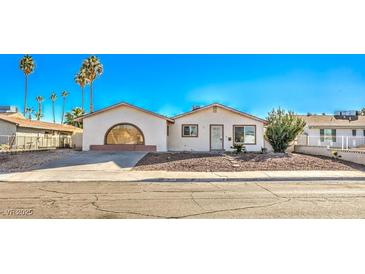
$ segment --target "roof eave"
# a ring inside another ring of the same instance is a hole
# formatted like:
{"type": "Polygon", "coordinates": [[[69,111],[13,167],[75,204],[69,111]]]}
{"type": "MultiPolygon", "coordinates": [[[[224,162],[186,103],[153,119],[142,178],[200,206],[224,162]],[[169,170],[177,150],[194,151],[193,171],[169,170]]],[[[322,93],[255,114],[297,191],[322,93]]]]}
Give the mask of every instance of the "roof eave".
{"type": "Polygon", "coordinates": [[[213,103],[195,110],[194,110],[177,115],[173,117],[172,118],[172,119],[176,119],[189,115],[191,115],[202,110],[208,109],[209,108],[215,106],[221,107],[227,110],[235,113],[249,118],[263,123],[266,125],[267,123],[267,121],[258,117],[245,113],[241,111],[237,110],[234,109],[217,103],[213,103]]]}
{"type": "Polygon", "coordinates": [[[173,123],[175,122],[174,119],[164,116],[142,108],[123,102],[122,102],[97,111],[95,112],[86,114],[75,119],[75,121],[77,121],[79,122],[86,118],[91,117],[98,114],[111,110],[118,107],[125,106],[133,108],[137,110],[139,110],[156,117],[170,122],[173,123]]]}

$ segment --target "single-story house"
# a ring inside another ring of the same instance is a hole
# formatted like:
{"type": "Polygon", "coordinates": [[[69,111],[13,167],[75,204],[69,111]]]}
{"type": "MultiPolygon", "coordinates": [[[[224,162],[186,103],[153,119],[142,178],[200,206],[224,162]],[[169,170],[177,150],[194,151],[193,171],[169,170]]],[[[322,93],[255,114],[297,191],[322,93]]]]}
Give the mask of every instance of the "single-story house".
{"type": "MultiPolygon", "coordinates": [[[[0,145],[7,145],[11,148],[24,148],[47,147],[67,147],[73,145],[73,136],[82,133],[82,129],[69,125],[58,124],[35,120],[26,119],[23,115],[18,112],[2,112],[0,115],[0,145]]],[[[81,147],[81,141],[79,145],[81,147]]]]}
{"type": "Polygon", "coordinates": [[[232,108],[216,103],[201,107],[195,108],[191,111],[172,117],[167,117],[127,103],[123,102],[80,117],[83,122],[83,150],[131,150],[154,151],[215,151],[232,150],[233,144],[243,144],[248,151],[260,151],[265,146],[264,133],[265,120],[232,108]]]}
{"type": "Polygon", "coordinates": [[[358,115],[356,112],[338,112],[333,115],[318,115],[314,114],[302,115],[297,115],[306,122],[306,124],[301,142],[303,144],[319,146],[328,146],[341,148],[356,147],[361,146],[365,144],[365,116],[358,115]]]}

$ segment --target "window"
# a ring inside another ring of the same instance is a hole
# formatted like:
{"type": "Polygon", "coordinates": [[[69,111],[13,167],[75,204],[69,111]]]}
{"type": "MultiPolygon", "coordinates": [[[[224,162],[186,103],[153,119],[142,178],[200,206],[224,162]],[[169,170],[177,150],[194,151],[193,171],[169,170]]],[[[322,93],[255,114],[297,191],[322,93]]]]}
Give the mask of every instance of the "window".
{"type": "Polygon", "coordinates": [[[355,129],[353,130],[352,131],[352,136],[356,136],[356,129],[355,129]]]}
{"type": "Polygon", "coordinates": [[[107,132],[105,140],[105,144],[144,144],[144,138],[142,132],[135,126],[131,124],[118,124],[113,127],[107,132]]]}
{"type": "Polygon", "coordinates": [[[250,125],[246,125],[248,126],[234,126],[234,143],[243,144],[256,144],[256,126],[250,125]]]}
{"type": "Polygon", "coordinates": [[[198,125],[194,125],[190,124],[192,125],[182,125],[182,137],[198,137],[198,125]]]}
{"type": "Polygon", "coordinates": [[[167,124],[167,136],[169,136],[169,126],[167,124]]]}
{"type": "Polygon", "coordinates": [[[363,136],[365,136],[365,130],[363,130],[363,136]]]}
{"type": "Polygon", "coordinates": [[[329,141],[336,142],[336,129],[320,129],[320,141],[322,142],[329,141]]]}

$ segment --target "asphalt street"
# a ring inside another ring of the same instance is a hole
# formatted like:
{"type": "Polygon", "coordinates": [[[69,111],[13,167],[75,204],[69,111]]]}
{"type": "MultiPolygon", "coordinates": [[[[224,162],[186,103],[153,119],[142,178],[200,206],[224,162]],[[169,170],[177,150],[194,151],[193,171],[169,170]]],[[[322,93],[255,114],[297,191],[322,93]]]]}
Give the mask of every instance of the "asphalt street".
{"type": "Polygon", "coordinates": [[[166,182],[68,182],[61,183],[53,182],[0,182],[0,218],[179,218],[327,218],[365,218],[365,181],[328,181],[320,180],[300,182],[296,181],[274,182],[257,181],[249,182],[194,182],[190,183],[166,182]]]}

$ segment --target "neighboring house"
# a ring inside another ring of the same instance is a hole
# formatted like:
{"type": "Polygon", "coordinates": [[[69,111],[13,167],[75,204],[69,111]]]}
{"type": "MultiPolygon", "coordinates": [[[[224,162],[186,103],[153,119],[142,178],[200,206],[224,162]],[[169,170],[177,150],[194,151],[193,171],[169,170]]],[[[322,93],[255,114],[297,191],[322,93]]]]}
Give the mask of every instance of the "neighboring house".
{"type": "Polygon", "coordinates": [[[361,116],[354,112],[336,112],[335,115],[299,115],[297,116],[305,120],[306,124],[304,132],[304,136],[301,136],[300,144],[305,144],[319,146],[328,146],[341,148],[356,147],[364,145],[365,137],[365,116],[361,116]]]}
{"type": "Polygon", "coordinates": [[[143,109],[127,103],[120,103],[83,116],[78,120],[83,120],[83,150],[133,150],[156,151],[213,151],[232,150],[232,146],[236,143],[245,145],[248,151],[260,151],[265,146],[264,137],[264,130],[265,120],[220,104],[213,104],[195,109],[189,112],[181,114],[171,118],[143,109]]]}
{"type": "Polygon", "coordinates": [[[67,125],[57,124],[35,120],[26,119],[23,115],[17,112],[2,112],[0,115],[0,144],[7,145],[13,148],[25,147],[25,148],[37,146],[38,147],[62,147],[71,145],[72,141],[71,140],[73,136],[82,132],[82,130],[73,126],[67,125]]]}

